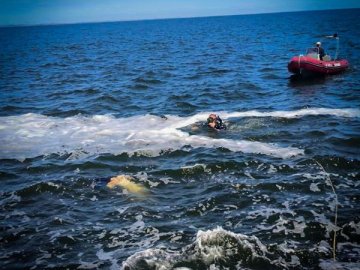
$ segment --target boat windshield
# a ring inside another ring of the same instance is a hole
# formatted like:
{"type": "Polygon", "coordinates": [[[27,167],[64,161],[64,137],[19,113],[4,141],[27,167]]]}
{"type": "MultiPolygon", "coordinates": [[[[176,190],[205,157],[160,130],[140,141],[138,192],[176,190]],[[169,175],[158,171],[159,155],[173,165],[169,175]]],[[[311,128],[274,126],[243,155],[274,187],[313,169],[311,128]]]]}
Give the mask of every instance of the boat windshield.
{"type": "Polygon", "coordinates": [[[318,54],[318,48],[316,47],[311,47],[313,48],[308,48],[306,52],[306,54],[312,54],[313,53],[318,54]]]}
{"type": "Polygon", "coordinates": [[[316,58],[314,59],[319,59],[319,51],[317,47],[311,47],[313,48],[308,48],[306,52],[306,55],[309,57],[316,58]]]}

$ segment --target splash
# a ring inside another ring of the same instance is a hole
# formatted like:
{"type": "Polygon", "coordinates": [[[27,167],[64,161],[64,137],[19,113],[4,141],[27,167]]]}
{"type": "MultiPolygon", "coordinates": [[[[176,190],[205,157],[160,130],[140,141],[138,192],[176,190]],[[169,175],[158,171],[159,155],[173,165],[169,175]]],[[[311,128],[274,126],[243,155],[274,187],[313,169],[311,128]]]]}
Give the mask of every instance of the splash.
{"type": "Polygon", "coordinates": [[[128,258],[123,264],[122,267],[127,270],[143,268],[146,269],[185,269],[182,267],[187,267],[191,266],[191,269],[210,269],[217,264],[224,266],[232,267],[236,266],[237,269],[250,266],[254,264],[263,269],[281,269],[284,265],[273,258],[277,257],[270,253],[267,248],[257,237],[240,234],[236,234],[219,227],[215,229],[206,231],[198,231],[195,242],[185,247],[179,252],[170,252],[159,249],[149,249],[136,253],[128,258]]]}
{"type": "MultiPolygon", "coordinates": [[[[322,258],[327,258],[330,252],[330,246],[328,242],[322,241],[311,248],[308,247],[308,252],[299,247],[297,241],[289,240],[282,243],[264,244],[257,236],[237,233],[218,227],[214,229],[205,231],[199,230],[193,243],[183,247],[180,251],[171,251],[165,248],[149,248],[134,254],[127,258],[122,264],[122,270],[143,269],[222,269],[226,268],[233,269],[297,269],[304,268],[303,265],[309,263],[308,260],[312,253],[320,253],[322,258]]],[[[358,269],[359,262],[343,262],[326,259],[321,259],[311,267],[326,269],[358,269]]],[[[354,246],[352,243],[344,243],[343,246],[354,246]]],[[[358,254],[358,249],[353,252],[358,254]]]]}
{"type": "MultiPolygon", "coordinates": [[[[116,118],[110,115],[97,115],[90,117],[80,115],[64,118],[59,118],[30,113],[23,115],[0,117],[0,159],[15,159],[22,160],[39,156],[54,154],[70,154],[69,159],[80,159],[84,157],[106,153],[115,154],[127,153],[131,155],[135,153],[152,156],[160,155],[165,152],[181,149],[187,146],[194,148],[204,147],[209,148],[217,148],[222,147],[237,152],[271,155],[276,157],[285,158],[303,154],[304,150],[292,147],[280,147],[275,144],[242,140],[218,139],[197,135],[192,135],[178,129],[206,119],[208,112],[204,112],[188,117],[183,117],[168,115],[164,118],[152,115],[144,115],[125,118],[116,118]]],[[[256,111],[221,113],[224,119],[236,117],[283,117],[288,118],[301,117],[307,115],[332,115],[340,117],[359,117],[359,110],[351,109],[329,109],[320,108],[316,109],[306,109],[295,111],[260,112],[256,111]]]]}

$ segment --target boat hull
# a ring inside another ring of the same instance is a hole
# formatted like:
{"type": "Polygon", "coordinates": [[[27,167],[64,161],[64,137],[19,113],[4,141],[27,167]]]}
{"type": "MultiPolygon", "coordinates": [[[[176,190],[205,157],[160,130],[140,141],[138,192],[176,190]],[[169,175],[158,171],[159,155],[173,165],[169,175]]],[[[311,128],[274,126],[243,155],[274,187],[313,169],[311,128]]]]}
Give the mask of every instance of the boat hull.
{"type": "Polygon", "coordinates": [[[346,70],[349,65],[347,60],[343,59],[344,60],[326,61],[318,60],[310,57],[304,56],[294,56],[288,64],[288,68],[289,72],[296,74],[300,74],[305,73],[317,75],[336,74],[340,73],[346,70]]]}

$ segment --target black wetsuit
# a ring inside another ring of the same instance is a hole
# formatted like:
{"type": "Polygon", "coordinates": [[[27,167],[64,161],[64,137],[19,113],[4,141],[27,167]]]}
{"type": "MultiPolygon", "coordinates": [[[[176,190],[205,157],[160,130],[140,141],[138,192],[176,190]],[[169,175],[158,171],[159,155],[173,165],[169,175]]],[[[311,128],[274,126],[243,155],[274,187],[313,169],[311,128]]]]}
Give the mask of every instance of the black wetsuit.
{"type": "Polygon", "coordinates": [[[218,129],[226,129],[226,127],[223,122],[221,118],[217,116],[215,128],[218,129]]]}
{"type": "Polygon", "coordinates": [[[325,56],[325,53],[323,48],[322,47],[318,47],[318,49],[320,60],[323,60],[323,56],[325,56]]]}

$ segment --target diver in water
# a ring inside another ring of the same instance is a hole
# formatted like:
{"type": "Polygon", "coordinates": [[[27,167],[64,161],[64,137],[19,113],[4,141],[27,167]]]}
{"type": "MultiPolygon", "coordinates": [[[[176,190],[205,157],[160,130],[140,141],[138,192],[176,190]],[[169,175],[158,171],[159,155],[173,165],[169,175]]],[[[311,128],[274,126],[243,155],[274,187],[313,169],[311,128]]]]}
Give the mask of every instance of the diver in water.
{"type": "Polygon", "coordinates": [[[207,119],[207,126],[212,128],[215,129],[219,130],[226,129],[226,127],[222,120],[218,115],[214,114],[210,114],[208,118],[207,119]]]}

